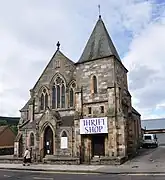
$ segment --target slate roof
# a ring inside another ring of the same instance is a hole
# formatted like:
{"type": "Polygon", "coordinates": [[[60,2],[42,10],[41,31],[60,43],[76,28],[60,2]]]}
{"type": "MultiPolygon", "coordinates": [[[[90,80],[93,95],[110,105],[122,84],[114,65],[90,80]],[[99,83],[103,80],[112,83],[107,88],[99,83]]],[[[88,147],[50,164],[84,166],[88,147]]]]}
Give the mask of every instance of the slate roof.
{"type": "Polygon", "coordinates": [[[160,118],[158,119],[149,119],[141,120],[141,125],[143,129],[150,130],[154,130],[165,129],[165,118],[160,118]]]}
{"type": "Polygon", "coordinates": [[[120,58],[112,41],[104,24],[104,23],[100,16],[88,41],[84,50],[78,62],[79,63],[81,63],[96,59],[105,57],[113,55],[119,60],[120,60],[120,58]]]}
{"type": "Polygon", "coordinates": [[[140,116],[142,115],[136,110],[136,109],[132,107],[132,112],[140,116]]]}
{"type": "Polygon", "coordinates": [[[20,111],[21,112],[28,110],[29,106],[32,102],[32,98],[31,97],[20,111]]]}

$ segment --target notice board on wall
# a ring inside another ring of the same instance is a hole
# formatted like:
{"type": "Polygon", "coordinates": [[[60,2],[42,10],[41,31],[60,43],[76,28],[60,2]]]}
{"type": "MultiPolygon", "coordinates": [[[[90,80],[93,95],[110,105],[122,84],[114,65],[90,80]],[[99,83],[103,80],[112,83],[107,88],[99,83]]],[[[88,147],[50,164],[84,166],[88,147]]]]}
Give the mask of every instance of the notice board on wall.
{"type": "Polygon", "coordinates": [[[68,147],[68,137],[61,137],[61,149],[67,149],[68,147]]]}

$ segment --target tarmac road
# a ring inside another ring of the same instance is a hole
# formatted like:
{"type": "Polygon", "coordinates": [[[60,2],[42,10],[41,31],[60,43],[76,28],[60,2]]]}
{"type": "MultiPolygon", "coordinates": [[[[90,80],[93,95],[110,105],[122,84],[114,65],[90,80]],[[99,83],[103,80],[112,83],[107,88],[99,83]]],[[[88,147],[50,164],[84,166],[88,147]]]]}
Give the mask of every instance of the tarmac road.
{"type": "Polygon", "coordinates": [[[163,175],[135,175],[122,175],[98,174],[64,174],[39,172],[17,171],[4,170],[0,170],[0,180],[164,180],[165,178],[165,174],[163,175]]]}

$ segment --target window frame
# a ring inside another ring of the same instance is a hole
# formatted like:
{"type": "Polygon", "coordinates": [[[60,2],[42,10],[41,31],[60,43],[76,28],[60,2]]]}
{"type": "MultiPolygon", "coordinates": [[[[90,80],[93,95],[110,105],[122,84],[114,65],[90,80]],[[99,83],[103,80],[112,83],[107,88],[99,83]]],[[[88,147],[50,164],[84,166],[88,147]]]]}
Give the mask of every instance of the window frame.
{"type": "Polygon", "coordinates": [[[52,109],[62,109],[66,108],[66,85],[65,81],[61,76],[57,76],[54,80],[54,82],[52,88],[52,99],[51,101],[52,105],[52,109]],[[55,89],[55,96],[53,93],[53,89],[55,89]]]}
{"type": "Polygon", "coordinates": [[[39,98],[40,100],[39,99],[40,105],[40,110],[43,111],[49,106],[49,95],[48,91],[46,87],[45,86],[42,90],[39,98]]]}

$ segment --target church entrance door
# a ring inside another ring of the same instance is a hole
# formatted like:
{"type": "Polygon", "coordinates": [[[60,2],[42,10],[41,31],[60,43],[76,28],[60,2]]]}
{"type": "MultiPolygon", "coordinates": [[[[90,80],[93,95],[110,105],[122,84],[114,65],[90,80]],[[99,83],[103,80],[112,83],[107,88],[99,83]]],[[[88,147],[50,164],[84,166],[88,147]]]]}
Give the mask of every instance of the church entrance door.
{"type": "Polygon", "coordinates": [[[98,157],[103,156],[105,155],[105,135],[103,134],[94,134],[96,135],[92,135],[92,156],[100,156],[98,157]]]}
{"type": "Polygon", "coordinates": [[[53,132],[51,128],[49,127],[51,126],[47,126],[44,133],[44,156],[47,155],[52,155],[53,153],[53,143],[54,145],[53,140],[53,132]]]}

